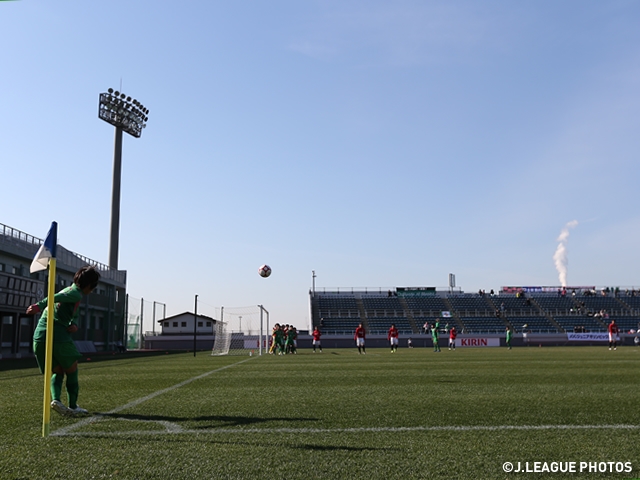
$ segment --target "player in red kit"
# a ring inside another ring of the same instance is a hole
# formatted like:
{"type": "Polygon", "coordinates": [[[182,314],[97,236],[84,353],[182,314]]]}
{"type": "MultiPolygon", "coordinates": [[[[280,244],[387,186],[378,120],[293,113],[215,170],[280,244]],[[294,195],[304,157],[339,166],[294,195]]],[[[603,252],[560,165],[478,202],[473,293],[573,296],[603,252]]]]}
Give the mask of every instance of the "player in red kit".
{"type": "Polygon", "coordinates": [[[452,327],[449,332],[449,350],[455,350],[455,342],[457,335],[457,331],[455,327],[452,327]]]}
{"type": "Polygon", "coordinates": [[[612,346],[615,351],[617,348],[617,341],[619,329],[613,318],[611,322],[608,327],[609,337],[609,350],[611,350],[612,346]]]}
{"type": "Polygon", "coordinates": [[[365,345],[365,330],[362,323],[361,322],[357,328],[356,328],[354,337],[359,353],[364,354],[366,354],[365,345]]]}
{"type": "Polygon", "coordinates": [[[388,331],[388,335],[387,337],[391,347],[391,353],[393,353],[397,352],[398,345],[399,339],[399,333],[395,325],[396,324],[392,324],[388,331]]]}
{"type": "Polygon", "coordinates": [[[321,342],[320,337],[321,339],[321,333],[318,327],[316,326],[313,331],[312,334],[313,340],[312,342],[313,346],[313,350],[314,354],[316,351],[316,347],[320,347],[319,348],[320,353],[322,353],[322,349],[321,342]]]}

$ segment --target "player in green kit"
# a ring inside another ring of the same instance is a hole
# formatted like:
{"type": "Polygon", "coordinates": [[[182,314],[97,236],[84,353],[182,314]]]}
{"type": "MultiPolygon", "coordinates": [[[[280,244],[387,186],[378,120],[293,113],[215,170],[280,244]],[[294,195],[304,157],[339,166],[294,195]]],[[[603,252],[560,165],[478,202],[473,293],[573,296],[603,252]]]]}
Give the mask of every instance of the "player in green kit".
{"type": "Polygon", "coordinates": [[[432,333],[432,337],[434,348],[434,352],[441,352],[438,341],[439,337],[439,322],[437,319],[434,325],[433,324],[432,333]]]}
{"type": "Polygon", "coordinates": [[[283,355],[284,353],[284,338],[285,334],[283,329],[282,326],[278,325],[278,327],[274,334],[274,342],[278,351],[278,355],[283,355]]]}
{"type": "MultiPolygon", "coordinates": [[[[85,266],[76,272],[72,285],[63,289],[54,296],[53,328],[52,373],[50,388],[52,397],[51,408],[63,415],[86,415],[88,411],[78,406],[77,402],[79,390],[77,362],[81,357],[70,335],[78,330],[76,322],[80,303],[83,297],[89,294],[96,288],[100,275],[93,266],[85,266]],[[65,375],[69,406],[65,406],[61,401],[62,387],[65,375]]],[[[30,315],[42,312],[33,337],[33,348],[40,371],[44,373],[46,357],[46,341],[47,319],[49,315],[47,304],[49,299],[45,298],[39,302],[28,307],[26,313],[30,315]]]]}
{"type": "Polygon", "coordinates": [[[297,331],[294,326],[291,326],[288,331],[286,341],[285,348],[285,352],[295,354],[297,353],[297,331]]]}
{"type": "Polygon", "coordinates": [[[507,326],[506,329],[506,344],[509,350],[510,348],[511,350],[511,342],[513,334],[513,332],[510,326],[507,326]]]}

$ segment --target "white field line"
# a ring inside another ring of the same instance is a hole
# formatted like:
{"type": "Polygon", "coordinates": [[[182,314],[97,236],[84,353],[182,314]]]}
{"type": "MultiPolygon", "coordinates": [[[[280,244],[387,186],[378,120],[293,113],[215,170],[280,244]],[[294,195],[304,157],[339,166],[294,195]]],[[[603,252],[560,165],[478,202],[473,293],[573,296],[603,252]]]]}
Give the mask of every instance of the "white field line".
{"type": "MultiPolygon", "coordinates": [[[[182,387],[192,382],[206,377],[212,374],[243,363],[258,357],[253,357],[232,364],[221,367],[191,378],[167,388],[160,390],[109,411],[106,415],[114,414],[127,409],[132,408],[138,405],[165,393],[167,393],[182,387]]],[[[50,436],[59,436],[66,435],[70,432],[91,423],[94,423],[109,418],[101,415],[93,415],[95,416],[87,417],[74,424],[57,430],[51,433],[50,436]]]]}
{"type": "MultiPolygon", "coordinates": [[[[163,426],[165,430],[136,430],[113,432],[78,432],[70,433],[60,430],[51,435],[94,436],[94,437],[140,435],[189,434],[273,434],[277,433],[304,434],[339,433],[391,433],[414,432],[467,431],[500,431],[511,430],[518,431],[525,430],[529,431],[544,430],[601,430],[605,429],[618,430],[635,430],[640,429],[640,425],[626,425],[622,424],[604,425],[522,425],[478,426],[425,426],[403,427],[365,427],[343,428],[235,428],[185,429],[174,423],[163,421],[148,421],[147,422],[163,426]]],[[[141,420],[113,419],[111,420],[146,422],[141,420]]]]}

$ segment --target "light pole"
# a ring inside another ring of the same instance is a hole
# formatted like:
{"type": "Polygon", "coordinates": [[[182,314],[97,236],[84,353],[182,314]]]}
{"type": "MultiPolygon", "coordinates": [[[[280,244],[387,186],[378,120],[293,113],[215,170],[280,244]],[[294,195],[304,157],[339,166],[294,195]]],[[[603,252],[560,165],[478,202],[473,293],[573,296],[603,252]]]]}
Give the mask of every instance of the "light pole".
{"type": "Polygon", "coordinates": [[[111,218],[109,261],[109,266],[114,269],[118,268],[119,227],[122,148],[122,131],[126,132],[136,138],[140,137],[148,119],[149,110],[136,100],[110,88],[107,93],[101,93],[99,99],[99,118],[115,126],[114,159],[111,218]]]}

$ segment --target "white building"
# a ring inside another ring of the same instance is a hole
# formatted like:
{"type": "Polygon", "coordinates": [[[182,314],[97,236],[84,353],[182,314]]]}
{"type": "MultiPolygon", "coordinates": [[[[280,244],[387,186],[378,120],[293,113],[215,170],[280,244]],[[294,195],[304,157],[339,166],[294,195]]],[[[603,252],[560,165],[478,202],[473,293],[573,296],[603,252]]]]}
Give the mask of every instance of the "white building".
{"type": "Polygon", "coordinates": [[[196,329],[195,331],[197,335],[213,335],[214,331],[214,327],[216,320],[210,317],[198,314],[197,317],[192,313],[188,312],[184,312],[158,321],[161,328],[162,335],[174,335],[189,334],[193,335],[194,331],[194,321],[197,321],[196,329]]]}

